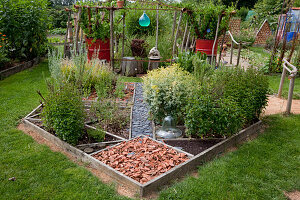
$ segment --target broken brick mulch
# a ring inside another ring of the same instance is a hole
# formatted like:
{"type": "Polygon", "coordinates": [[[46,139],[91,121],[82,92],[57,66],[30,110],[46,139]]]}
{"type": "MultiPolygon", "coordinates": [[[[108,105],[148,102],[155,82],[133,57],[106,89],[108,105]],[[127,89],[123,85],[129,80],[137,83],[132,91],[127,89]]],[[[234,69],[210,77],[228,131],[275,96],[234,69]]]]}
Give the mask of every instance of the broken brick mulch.
{"type": "Polygon", "coordinates": [[[118,145],[105,150],[93,155],[95,158],[118,171],[143,184],[160,175],[166,172],[172,168],[184,162],[189,159],[186,153],[180,153],[164,144],[162,144],[151,139],[146,137],[142,138],[139,137],[132,140],[122,142],[118,145]]]}

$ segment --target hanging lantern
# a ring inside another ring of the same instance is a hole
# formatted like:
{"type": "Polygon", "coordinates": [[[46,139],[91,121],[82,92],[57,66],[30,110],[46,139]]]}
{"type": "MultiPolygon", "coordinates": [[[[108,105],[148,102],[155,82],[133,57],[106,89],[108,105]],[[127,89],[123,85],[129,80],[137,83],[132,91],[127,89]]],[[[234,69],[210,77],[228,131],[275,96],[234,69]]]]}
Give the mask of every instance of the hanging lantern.
{"type": "Polygon", "coordinates": [[[156,134],[159,137],[166,139],[177,138],[181,136],[182,135],[182,131],[180,129],[176,128],[176,124],[174,118],[170,116],[166,116],[168,117],[165,117],[163,123],[162,128],[157,131],[156,134]]]}
{"type": "Polygon", "coordinates": [[[139,22],[140,26],[144,27],[148,27],[150,24],[150,19],[145,12],[144,10],[144,12],[140,18],[139,17],[139,22]]]}

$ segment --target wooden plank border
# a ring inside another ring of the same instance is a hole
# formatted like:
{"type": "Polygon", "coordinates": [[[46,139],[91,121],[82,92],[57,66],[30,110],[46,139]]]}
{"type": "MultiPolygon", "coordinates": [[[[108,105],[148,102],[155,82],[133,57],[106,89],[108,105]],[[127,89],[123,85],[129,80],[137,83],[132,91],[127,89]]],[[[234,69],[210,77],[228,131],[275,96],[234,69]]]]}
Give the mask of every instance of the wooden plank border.
{"type": "MultiPolygon", "coordinates": [[[[262,122],[260,121],[256,123],[234,135],[229,138],[222,141],[195,156],[190,156],[189,155],[190,159],[183,163],[175,167],[161,175],[155,178],[144,184],[142,184],[121,173],[80,150],[74,147],[63,141],[32,123],[26,119],[24,119],[23,122],[28,128],[37,132],[43,137],[48,140],[52,142],[70,154],[78,159],[83,162],[89,163],[93,168],[100,170],[109,176],[119,184],[125,185],[134,191],[142,197],[146,196],[154,191],[160,190],[161,188],[175,179],[184,176],[185,174],[194,170],[200,165],[214,158],[221,153],[225,152],[228,148],[233,147],[247,140],[251,136],[255,136],[262,126],[262,122]]],[[[178,148],[174,150],[179,151],[178,148]]]]}

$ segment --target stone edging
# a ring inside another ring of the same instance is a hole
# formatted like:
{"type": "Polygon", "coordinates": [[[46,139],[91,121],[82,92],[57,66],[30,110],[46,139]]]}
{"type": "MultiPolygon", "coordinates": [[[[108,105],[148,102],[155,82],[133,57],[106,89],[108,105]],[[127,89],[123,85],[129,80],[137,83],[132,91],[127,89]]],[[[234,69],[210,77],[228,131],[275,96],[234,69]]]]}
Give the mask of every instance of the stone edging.
{"type": "Polygon", "coordinates": [[[42,58],[38,57],[30,61],[28,61],[24,63],[7,69],[0,71],[0,80],[2,80],[7,77],[14,74],[29,68],[33,67],[33,66],[38,64],[39,62],[40,64],[41,59],[42,58]]]}
{"type": "Polygon", "coordinates": [[[32,123],[25,118],[23,122],[28,128],[37,132],[43,137],[57,145],[70,154],[78,159],[83,162],[89,163],[93,167],[104,172],[105,173],[118,183],[129,187],[142,197],[147,195],[154,191],[158,190],[175,179],[184,176],[185,174],[194,170],[200,165],[214,158],[221,153],[225,152],[228,148],[233,147],[247,140],[250,136],[254,136],[260,129],[263,123],[260,121],[256,123],[234,135],[229,138],[222,141],[202,152],[192,157],[187,161],[175,167],[163,174],[155,178],[144,184],[142,184],[130,178],[98,160],[78,149],[74,147],[63,141],[32,123]]]}

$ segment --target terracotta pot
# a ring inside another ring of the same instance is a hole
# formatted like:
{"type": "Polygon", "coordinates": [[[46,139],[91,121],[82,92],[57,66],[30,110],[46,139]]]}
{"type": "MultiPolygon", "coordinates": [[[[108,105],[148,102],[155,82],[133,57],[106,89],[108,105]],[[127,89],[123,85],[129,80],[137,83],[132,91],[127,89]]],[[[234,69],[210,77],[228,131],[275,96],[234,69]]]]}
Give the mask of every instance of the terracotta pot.
{"type": "Polygon", "coordinates": [[[124,1],[117,1],[117,4],[118,8],[123,8],[124,4],[124,1]]]}
{"type": "Polygon", "coordinates": [[[110,60],[110,39],[105,39],[104,41],[100,39],[96,39],[95,43],[94,41],[93,43],[93,38],[86,38],[86,42],[88,50],[88,60],[90,60],[96,56],[98,53],[98,58],[101,60],[106,60],[108,63],[110,60]]]}
{"type": "MultiPolygon", "coordinates": [[[[197,39],[196,42],[196,52],[200,51],[200,52],[204,53],[208,56],[212,56],[212,52],[214,41],[214,40],[197,39]]],[[[214,51],[214,56],[218,55],[217,54],[217,50],[218,48],[217,43],[216,43],[214,51]]]]}

